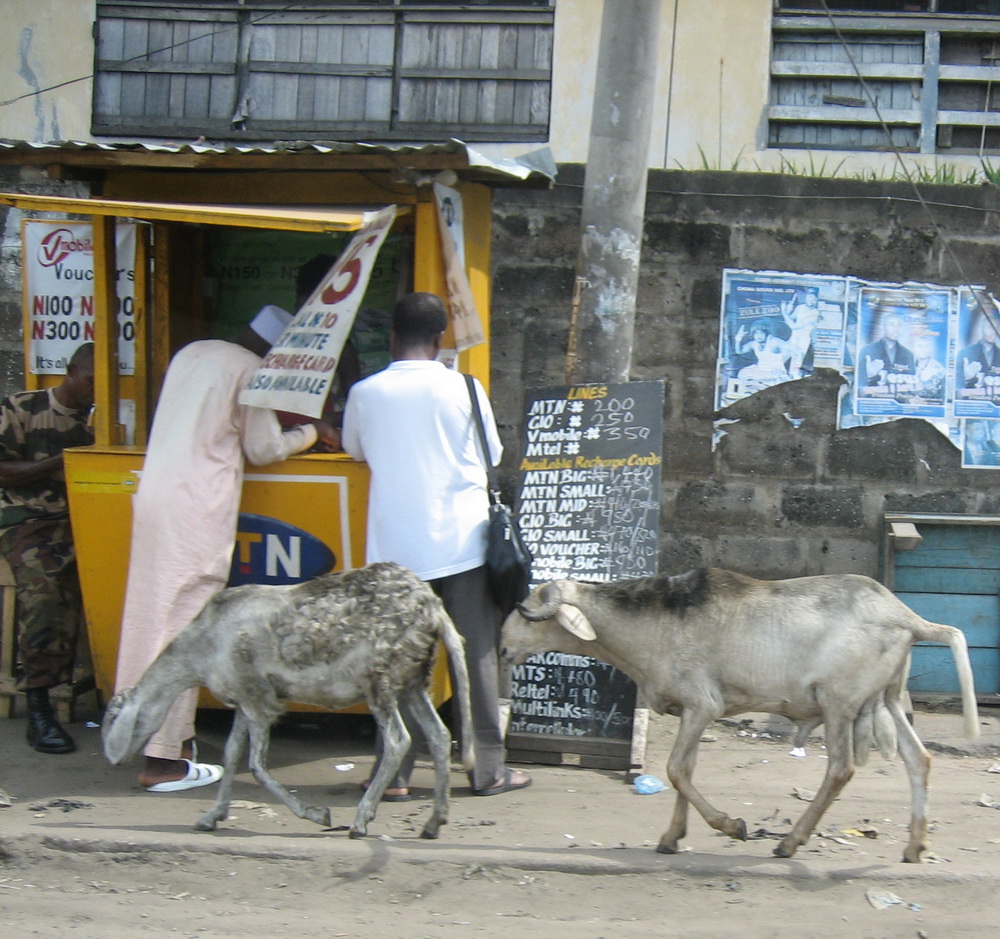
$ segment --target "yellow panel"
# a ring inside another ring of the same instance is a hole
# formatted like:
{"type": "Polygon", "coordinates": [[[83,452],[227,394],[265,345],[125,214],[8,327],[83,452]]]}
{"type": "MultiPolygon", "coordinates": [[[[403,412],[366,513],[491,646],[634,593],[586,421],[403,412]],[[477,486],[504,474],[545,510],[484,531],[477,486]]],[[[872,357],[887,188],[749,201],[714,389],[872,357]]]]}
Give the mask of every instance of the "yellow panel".
{"type": "MultiPolygon", "coordinates": [[[[65,453],[66,473],[90,647],[97,686],[106,701],[113,694],[132,524],[131,497],[136,488],[144,456],[139,447],[94,447],[69,450],[65,453]]],[[[247,467],[241,511],[278,519],[310,533],[334,551],[336,571],[364,565],[368,467],[341,455],[304,455],[265,467],[247,467]]],[[[450,695],[446,663],[442,655],[432,681],[432,696],[438,706],[450,695]]],[[[202,697],[202,706],[220,706],[207,692],[202,697]]],[[[364,705],[347,710],[365,712],[364,705]]]]}

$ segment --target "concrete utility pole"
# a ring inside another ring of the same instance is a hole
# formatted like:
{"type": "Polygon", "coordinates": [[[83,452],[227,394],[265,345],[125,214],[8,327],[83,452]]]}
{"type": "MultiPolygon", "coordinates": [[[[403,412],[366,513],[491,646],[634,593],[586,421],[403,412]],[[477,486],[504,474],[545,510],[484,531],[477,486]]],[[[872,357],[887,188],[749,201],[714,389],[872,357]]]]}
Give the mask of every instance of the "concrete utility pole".
{"type": "Polygon", "coordinates": [[[566,373],[568,383],[627,381],[630,372],[648,169],[647,161],[657,61],[661,0],[604,0],[595,94],[584,190],[581,241],[578,257],[566,373]]]}

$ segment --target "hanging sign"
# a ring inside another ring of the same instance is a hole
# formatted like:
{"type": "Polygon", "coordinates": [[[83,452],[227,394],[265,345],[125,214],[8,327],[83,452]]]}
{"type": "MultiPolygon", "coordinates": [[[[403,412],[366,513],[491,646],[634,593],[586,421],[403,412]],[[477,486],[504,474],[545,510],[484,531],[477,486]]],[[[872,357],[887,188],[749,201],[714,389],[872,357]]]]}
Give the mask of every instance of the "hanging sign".
{"type": "Polygon", "coordinates": [[[376,212],[365,213],[363,224],[340,257],[273,346],[239,399],[241,404],[275,409],[320,418],[342,352],[364,294],[380,249],[396,218],[396,206],[390,206],[376,212]]]}
{"type": "Polygon", "coordinates": [[[460,352],[486,341],[480,317],[475,305],[465,268],[464,253],[464,230],[461,192],[435,182],[434,187],[438,216],[448,300],[456,348],[460,352]]]}
{"type": "MultiPolygon", "coordinates": [[[[34,374],[64,374],[68,360],[79,345],[94,341],[94,274],[92,224],[87,222],[28,220],[22,222],[24,269],[23,279],[25,327],[28,337],[29,373],[34,374]]],[[[119,222],[116,227],[118,356],[120,375],[134,375],[134,302],[136,224],[119,222]]]]}

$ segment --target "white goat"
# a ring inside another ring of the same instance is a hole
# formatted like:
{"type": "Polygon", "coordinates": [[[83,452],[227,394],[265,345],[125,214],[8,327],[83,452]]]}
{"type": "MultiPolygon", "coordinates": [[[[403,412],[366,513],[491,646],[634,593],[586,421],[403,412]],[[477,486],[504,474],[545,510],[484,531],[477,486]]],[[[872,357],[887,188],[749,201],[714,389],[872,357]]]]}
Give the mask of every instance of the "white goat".
{"type": "Polygon", "coordinates": [[[224,752],[224,772],[216,801],[194,827],[208,831],[227,816],[234,776],[250,738],[249,765],[258,781],[298,816],[329,827],[330,809],[304,805],[269,774],[266,763],[271,727],[293,701],[335,709],[365,701],[383,734],[384,752],[377,771],[361,800],[349,836],[362,838],[411,741],[398,709],[406,708],[426,735],[436,771],[433,813],[421,833],[424,838],[437,838],[439,826],[447,821],[450,738],[426,691],[439,639],[448,651],[462,718],[463,764],[468,771],[473,761],[468,679],[463,640],[430,587],[400,565],[381,563],[288,586],[247,585],[224,590],[164,649],[135,686],[113,697],[102,726],[105,756],[115,765],[137,752],[160,726],[176,695],[191,687],[204,686],[236,711],[224,752]]]}
{"type": "Polygon", "coordinates": [[[680,714],[679,730],[668,761],[668,776],[677,793],[673,817],[656,850],[674,854],[685,834],[689,802],[713,829],[746,841],[746,824],[714,808],[695,788],[691,780],[699,737],[712,720],[750,711],[781,714],[807,727],[824,722],[829,759],[823,783],[811,805],[773,851],[778,857],[791,857],[807,840],[821,816],[866,757],[874,737],[883,753],[894,753],[897,741],[909,775],[911,794],[910,838],[902,860],[916,863],[926,846],[929,756],[905,716],[900,700],[911,646],[917,641],[948,643],[954,656],[961,688],[966,736],[978,736],[977,706],[965,639],[960,629],[923,620],[877,582],[861,575],[830,575],[764,582],[721,569],[701,569],[676,576],[658,576],[602,585],[562,581],[540,585],[505,621],[501,641],[504,658],[517,664],[533,653],[555,650],[592,656],[628,673],[656,712],[680,714]]]}

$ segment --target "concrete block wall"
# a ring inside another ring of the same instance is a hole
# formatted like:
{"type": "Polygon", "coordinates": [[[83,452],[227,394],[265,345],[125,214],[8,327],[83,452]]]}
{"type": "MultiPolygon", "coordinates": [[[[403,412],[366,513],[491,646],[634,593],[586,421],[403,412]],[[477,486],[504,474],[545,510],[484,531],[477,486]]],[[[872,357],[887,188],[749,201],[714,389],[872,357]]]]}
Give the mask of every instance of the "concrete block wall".
{"type": "MultiPolygon", "coordinates": [[[[1000,191],[993,187],[921,186],[918,193],[907,183],[823,180],[762,174],[655,171],[650,174],[632,372],[634,380],[661,379],[665,384],[660,570],[679,571],[701,564],[720,565],[767,578],[850,571],[878,576],[883,517],[888,512],[1000,515],[1000,471],[962,469],[959,451],[928,422],[912,419],[837,431],[840,374],[822,369],[808,379],[771,388],[715,413],[714,390],[723,267],[843,275],[893,282],[919,281],[943,284],[983,284],[1000,297],[1000,191]],[[721,433],[716,448],[711,447],[716,426],[721,433]]],[[[492,396],[507,449],[502,471],[511,486],[518,460],[523,389],[563,384],[583,185],[583,167],[564,166],[552,192],[497,190],[494,201],[492,396]]]]}

